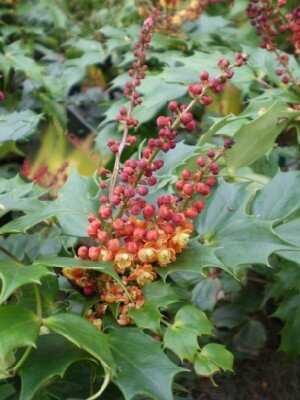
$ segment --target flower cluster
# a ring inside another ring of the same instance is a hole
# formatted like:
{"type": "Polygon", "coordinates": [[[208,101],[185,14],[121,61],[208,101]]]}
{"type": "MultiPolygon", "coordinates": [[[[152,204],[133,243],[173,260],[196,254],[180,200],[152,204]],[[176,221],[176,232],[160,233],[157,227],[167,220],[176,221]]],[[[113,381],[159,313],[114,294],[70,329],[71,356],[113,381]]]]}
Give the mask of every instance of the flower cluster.
{"type": "Polygon", "coordinates": [[[140,15],[144,16],[149,15],[154,15],[156,22],[156,31],[174,34],[178,34],[178,31],[185,21],[195,21],[200,17],[202,10],[206,8],[210,2],[214,2],[215,1],[203,0],[191,0],[187,1],[171,0],[161,0],[154,6],[152,1],[146,0],[139,0],[138,3],[140,15]]]}
{"type": "Polygon", "coordinates": [[[285,38],[285,42],[291,45],[294,53],[299,57],[300,55],[300,5],[290,12],[284,11],[287,4],[286,0],[278,0],[274,1],[270,0],[251,0],[247,7],[247,14],[252,24],[256,29],[256,34],[261,37],[260,47],[276,54],[278,63],[280,64],[280,68],[276,69],[276,74],[281,77],[283,83],[287,84],[291,82],[296,85],[298,84],[293,76],[292,72],[288,66],[289,58],[287,54],[281,52],[279,48],[283,37],[285,38]]]}
{"type": "Polygon", "coordinates": [[[200,214],[205,204],[204,200],[210,193],[220,169],[217,162],[233,144],[232,139],[226,139],[223,146],[211,149],[203,156],[196,158],[193,168],[183,170],[180,177],[174,186],[174,192],[167,195],[156,196],[156,200],[149,200],[148,192],[157,182],[156,172],[165,166],[163,159],[157,158],[158,154],[168,152],[176,147],[177,128],[193,131],[197,126],[192,111],[193,106],[197,103],[204,106],[212,103],[211,93],[220,93],[225,83],[233,77],[233,67],[239,67],[246,64],[248,57],[237,52],[233,65],[226,59],[219,60],[220,75],[211,78],[208,72],[201,72],[199,81],[189,86],[188,91],[191,99],[189,104],[180,104],[174,100],[168,104],[169,115],[162,115],[157,118],[158,137],[149,139],[139,158],[132,158],[121,164],[120,159],[124,147],[135,143],[135,136],[129,132],[134,131],[139,122],[131,116],[132,109],[143,102],[135,88],[145,76],[145,50],[149,48],[149,44],[154,27],[154,19],[148,17],[143,24],[139,42],[136,44],[134,54],[136,58],[129,73],[132,80],[125,83],[124,95],[129,98],[129,106],[120,108],[117,120],[123,127],[123,136],[120,144],[109,139],[108,146],[116,156],[113,172],[102,167],[99,172],[100,204],[98,215],[89,215],[88,235],[95,241],[92,247],[82,246],[78,249],[78,257],[83,260],[112,262],[120,278],[119,282],[101,273],[80,269],[63,269],[65,276],[81,288],[86,296],[97,294],[99,301],[95,307],[89,311],[88,318],[100,328],[102,324],[101,317],[111,305],[117,306],[117,320],[120,325],[127,325],[133,322],[127,313],[133,308],[140,308],[144,302],[142,287],[157,279],[156,268],[164,268],[176,260],[176,256],[187,246],[194,229],[192,221],[200,214]]]}

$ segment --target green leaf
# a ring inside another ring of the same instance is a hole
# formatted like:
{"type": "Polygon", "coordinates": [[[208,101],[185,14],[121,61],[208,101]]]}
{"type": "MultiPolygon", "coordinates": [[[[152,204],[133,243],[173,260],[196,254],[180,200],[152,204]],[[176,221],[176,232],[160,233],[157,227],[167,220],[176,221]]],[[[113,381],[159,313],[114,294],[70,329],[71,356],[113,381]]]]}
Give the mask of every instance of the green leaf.
{"type": "Polygon", "coordinates": [[[199,218],[195,221],[195,226],[199,234],[203,234],[205,243],[206,236],[212,235],[223,227],[230,223],[232,221],[245,218],[245,209],[251,195],[251,192],[247,190],[245,184],[230,184],[222,180],[218,182],[217,186],[213,191],[211,196],[207,199],[206,204],[199,218]],[[208,231],[210,235],[206,235],[208,231]]]}
{"type": "Polygon", "coordinates": [[[300,324],[300,310],[299,306],[295,313],[288,318],[281,332],[281,339],[280,350],[284,351],[289,359],[293,359],[300,355],[300,338],[299,334],[300,324]]]}
{"type": "Polygon", "coordinates": [[[253,355],[257,355],[259,350],[264,344],[267,338],[267,333],[265,328],[260,321],[251,320],[244,324],[240,330],[234,337],[234,341],[236,348],[239,352],[248,354],[253,355]]]}
{"type": "Polygon", "coordinates": [[[248,264],[260,264],[269,265],[268,259],[271,254],[280,250],[291,250],[292,246],[287,242],[283,241],[274,231],[272,228],[272,223],[265,221],[258,221],[249,217],[245,219],[234,221],[220,229],[215,235],[209,244],[209,245],[214,247],[216,256],[227,266],[234,269],[239,265],[248,264]]]}
{"type": "Polygon", "coordinates": [[[39,329],[40,325],[37,317],[32,311],[18,306],[9,306],[0,306],[0,334],[1,338],[0,345],[0,358],[5,359],[12,350],[22,347],[33,346],[34,348],[36,339],[39,333],[39,329]]]}
{"type": "Polygon", "coordinates": [[[15,389],[12,384],[5,384],[0,386],[0,397],[2,400],[6,400],[7,399],[12,395],[15,393],[15,389]]]}
{"type": "Polygon", "coordinates": [[[261,190],[257,193],[252,204],[251,213],[259,217],[264,220],[275,220],[282,219],[290,215],[300,207],[300,171],[281,172],[279,171],[273,179],[261,190]]]}
{"type": "Polygon", "coordinates": [[[191,305],[188,305],[181,308],[176,314],[173,325],[167,328],[164,335],[164,346],[172,350],[181,360],[185,359],[192,362],[199,348],[197,338],[198,336],[206,334],[211,334],[213,327],[204,312],[191,305]]]}
{"type": "Polygon", "coordinates": [[[211,376],[215,373],[220,371],[220,369],[217,365],[210,361],[199,353],[197,353],[194,363],[194,368],[196,373],[201,376],[207,377],[211,376]]]}
{"type": "Polygon", "coordinates": [[[279,251],[275,254],[277,254],[284,258],[292,261],[299,265],[300,265],[300,238],[299,234],[300,228],[300,218],[297,218],[290,221],[284,223],[280,225],[275,228],[275,232],[284,240],[289,242],[297,246],[295,249],[291,249],[291,251],[279,251]]]}
{"type": "Polygon", "coordinates": [[[263,221],[253,216],[248,216],[245,211],[248,200],[251,194],[243,189],[244,185],[229,184],[223,181],[221,181],[209,200],[204,211],[200,214],[200,218],[196,222],[196,228],[201,234],[200,238],[202,242],[211,249],[214,255],[218,258],[228,271],[234,270],[237,266],[245,264],[262,264],[269,265],[268,259],[271,254],[280,250],[292,250],[293,246],[281,239],[273,230],[271,221],[263,221]]]}
{"type": "Polygon", "coordinates": [[[118,367],[117,373],[113,379],[114,382],[122,392],[126,400],[131,400],[137,395],[145,396],[155,400],[173,400],[172,389],[172,382],[175,375],[182,370],[172,363],[162,351],[160,343],[156,341],[136,328],[117,329],[110,333],[111,343],[114,358],[118,367]]]}
{"type": "Polygon", "coordinates": [[[30,228],[40,222],[52,217],[56,217],[60,223],[63,233],[73,236],[79,236],[83,237],[88,236],[86,230],[88,225],[88,221],[87,217],[89,213],[96,213],[99,203],[96,197],[98,189],[93,179],[80,176],[74,167],[68,180],[61,191],[60,190],[58,200],[46,202],[37,202],[36,209],[26,215],[11,221],[5,225],[0,230],[0,234],[6,233],[25,232],[30,228]]]}
{"type": "Polygon", "coordinates": [[[4,209],[0,211],[0,217],[9,211],[14,210],[25,212],[32,212],[40,209],[40,202],[37,198],[47,191],[38,186],[33,183],[25,183],[17,174],[14,178],[10,179],[0,179],[0,203],[4,209]]]}
{"type": "Polygon", "coordinates": [[[229,304],[218,308],[214,311],[213,316],[213,321],[215,326],[218,327],[225,327],[231,329],[240,325],[245,322],[247,318],[247,314],[245,309],[242,307],[238,305],[233,304],[229,304]]]}
{"type": "Polygon", "coordinates": [[[38,266],[23,266],[18,263],[11,260],[0,260],[0,277],[2,284],[0,295],[0,304],[7,300],[14,292],[18,287],[25,285],[29,283],[40,283],[42,277],[49,275],[55,275],[46,268],[38,266]]]}
{"type": "Polygon", "coordinates": [[[229,371],[233,372],[233,357],[232,353],[227,350],[224,345],[213,343],[209,343],[202,348],[201,352],[201,356],[205,357],[208,360],[212,362],[225,371],[229,371]]]}
{"type": "Polygon", "coordinates": [[[199,142],[199,146],[201,146],[206,143],[211,141],[211,139],[215,133],[219,132],[218,131],[229,123],[236,119],[233,114],[230,114],[216,121],[209,129],[205,134],[201,135],[199,142]]]}
{"type": "Polygon", "coordinates": [[[102,332],[92,324],[82,317],[76,315],[64,313],[59,313],[43,320],[44,325],[51,330],[63,336],[78,347],[83,349],[96,358],[102,365],[111,370],[111,376],[114,372],[115,366],[110,350],[108,336],[102,332]]]}
{"type": "Polygon", "coordinates": [[[63,337],[55,334],[47,334],[39,337],[37,344],[37,349],[32,351],[20,370],[20,374],[22,383],[20,400],[31,400],[39,388],[50,383],[54,377],[58,376],[62,377],[70,365],[79,360],[90,358],[87,353],[73,345],[63,337]]]}
{"type": "Polygon", "coordinates": [[[229,150],[227,156],[227,165],[230,172],[233,172],[239,168],[248,166],[257,160],[269,151],[274,145],[275,140],[280,133],[284,130],[288,123],[300,115],[299,111],[292,111],[284,110],[280,104],[275,103],[274,105],[267,110],[264,114],[253,120],[241,126],[241,127],[234,135],[235,144],[232,149],[229,150]]]}
{"type": "Polygon", "coordinates": [[[213,310],[215,305],[218,300],[218,294],[222,289],[221,281],[217,278],[213,279],[209,278],[205,278],[198,283],[192,290],[192,303],[198,307],[203,310],[213,310]]]}
{"type": "Polygon", "coordinates": [[[116,272],[113,266],[113,263],[92,261],[88,260],[82,260],[69,257],[43,257],[36,259],[33,265],[40,266],[64,268],[81,268],[99,271],[114,278],[117,281],[124,286],[119,276],[116,272]]]}
{"type": "Polygon", "coordinates": [[[167,276],[173,273],[178,272],[188,273],[189,272],[196,273],[200,275],[203,273],[203,268],[208,267],[215,267],[224,268],[224,266],[218,258],[214,254],[212,249],[204,245],[200,244],[197,239],[192,239],[189,243],[187,248],[183,250],[182,254],[177,255],[176,261],[172,263],[167,267],[163,269],[160,268],[156,270],[162,278],[162,279],[166,280],[167,276]]]}
{"type": "Polygon", "coordinates": [[[27,111],[16,112],[9,114],[0,116],[0,141],[3,142],[23,140],[35,133],[38,125],[41,119],[41,115],[36,114],[29,110],[25,110],[27,111]]]}
{"type": "Polygon", "coordinates": [[[138,309],[134,309],[130,310],[128,314],[134,321],[137,326],[142,328],[146,328],[154,332],[159,334],[161,333],[160,322],[163,316],[159,309],[165,309],[168,305],[179,301],[181,297],[170,285],[165,283],[161,281],[157,281],[147,285],[143,289],[143,293],[145,297],[145,302],[143,306],[138,309]]]}

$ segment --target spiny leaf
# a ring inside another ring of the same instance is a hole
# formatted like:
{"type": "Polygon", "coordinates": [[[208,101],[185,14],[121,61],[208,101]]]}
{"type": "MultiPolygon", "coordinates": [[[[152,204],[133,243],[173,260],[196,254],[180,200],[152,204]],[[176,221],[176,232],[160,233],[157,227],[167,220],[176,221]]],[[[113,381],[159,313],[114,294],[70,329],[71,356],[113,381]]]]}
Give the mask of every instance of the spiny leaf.
{"type": "Polygon", "coordinates": [[[174,320],[174,323],[166,329],[164,336],[164,345],[175,353],[181,360],[185,359],[192,362],[199,348],[197,340],[197,336],[212,333],[213,326],[208,319],[203,311],[191,305],[188,305],[181,308],[177,313],[174,320]]]}
{"type": "Polygon", "coordinates": [[[178,272],[182,272],[187,273],[189,272],[201,274],[203,273],[203,268],[208,267],[215,267],[224,268],[224,266],[218,258],[214,255],[214,251],[207,246],[203,245],[196,239],[192,239],[189,243],[187,248],[183,250],[182,254],[178,254],[175,262],[171,264],[167,267],[162,269],[158,267],[157,271],[162,278],[166,280],[167,276],[173,273],[178,272]]]}
{"type": "Polygon", "coordinates": [[[209,360],[205,357],[200,354],[202,353],[197,353],[194,363],[194,367],[195,371],[198,375],[206,377],[211,376],[215,373],[220,371],[220,368],[215,364],[209,360]]]}
{"type": "Polygon", "coordinates": [[[280,250],[292,250],[293,246],[283,240],[274,232],[271,221],[263,221],[253,216],[247,215],[245,211],[247,203],[251,194],[244,190],[244,185],[229,184],[221,181],[209,200],[206,208],[200,216],[196,224],[196,228],[201,234],[200,240],[211,249],[213,253],[227,269],[233,271],[237,266],[250,263],[255,264],[262,264],[269,265],[268,259],[271,254],[280,250]]]}
{"type": "Polygon", "coordinates": [[[96,194],[98,189],[92,178],[86,178],[80,175],[74,168],[69,178],[63,189],[59,192],[59,196],[57,200],[49,202],[38,202],[35,209],[30,212],[26,215],[11,221],[5,225],[0,230],[0,234],[9,233],[21,232],[25,233],[28,229],[42,221],[53,217],[57,218],[61,226],[63,233],[74,236],[87,236],[86,229],[88,225],[87,214],[97,212],[98,201],[96,199],[96,194]]]}
{"type": "Polygon", "coordinates": [[[22,383],[21,389],[20,400],[31,400],[38,389],[52,381],[52,379],[59,376],[62,377],[70,365],[79,360],[85,360],[89,358],[88,354],[82,350],[76,347],[63,337],[55,334],[47,334],[39,337],[37,344],[37,349],[32,351],[20,370],[20,374],[22,383]]]}
{"type": "Polygon", "coordinates": [[[287,109],[283,109],[280,104],[275,103],[272,107],[269,108],[266,112],[256,119],[243,125],[234,135],[235,144],[232,149],[228,151],[227,160],[228,169],[232,172],[242,167],[248,166],[265,154],[272,148],[277,137],[289,123],[291,121],[300,115],[300,111],[288,111],[287,109]]]}
{"type": "Polygon", "coordinates": [[[25,110],[27,111],[16,112],[9,114],[0,116],[0,142],[4,142],[22,140],[27,139],[31,135],[35,133],[42,116],[37,114],[29,110],[25,110]]]}
{"type": "Polygon", "coordinates": [[[224,345],[213,343],[209,343],[202,348],[201,352],[201,356],[205,357],[208,360],[212,362],[220,368],[226,371],[233,371],[232,366],[233,368],[233,355],[226,349],[224,345]]]}
{"type": "Polygon", "coordinates": [[[116,272],[114,268],[112,263],[105,262],[101,262],[86,260],[82,260],[69,257],[41,257],[36,260],[33,265],[36,266],[57,267],[60,268],[81,268],[95,270],[103,273],[108,275],[112,277],[120,283],[122,282],[119,276],[116,272]]]}
{"type": "Polygon", "coordinates": [[[0,277],[2,282],[2,286],[0,296],[0,304],[7,300],[12,293],[19,287],[25,285],[29,283],[40,283],[42,277],[49,275],[53,275],[53,273],[46,268],[39,266],[23,266],[18,263],[11,260],[0,260],[0,277]]]}
{"type": "Polygon", "coordinates": [[[142,328],[146,328],[156,333],[161,334],[160,323],[163,316],[159,309],[162,308],[166,308],[168,305],[179,301],[181,297],[169,284],[166,284],[161,281],[157,281],[157,282],[147,285],[143,288],[143,292],[145,297],[145,304],[139,309],[134,309],[130,310],[128,314],[134,321],[136,325],[142,328]]]}
{"type": "Polygon", "coordinates": [[[300,171],[281,172],[279,171],[275,177],[261,190],[256,195],[252,204],[251,213],[259,217],[264,220],[272,220],[283,219],[291,214],[300,207],[300,171]]]}
{"type": "Polygon", "coordinates": [[[34,346],[39,332],[39,321],[35,314],[30,310],[17,306],[8,305],[0,307],[0,334],[1,338],[0,345],[0,358],[5,359],[12,350],[22,347],[29,346],[34,346]]]}
{"type": "Polygon", "coordinates": [[[128,328],[123,330],[118,329],[110,333],[112,350],[114,358],[118,367],[117,375],[112,379],[122,392],[126,400],[131,400],[137,395],[145,396],[155,400],[173,400],[172,390],[171,389],[174,376],[182,370],[172,363],[163,352],[159,343],[136,328],[128,328]]]}
{"type": "Polygon", "coordinates": [[[59,313],[43,320],[43,324],[49,329],[63,336],[78,347],[83,349],[96,358],[102,365],[111,370],[111,375],[114,373],[115,367],[114,361],[110,352],[108,336],[102,332],[92,324],[82,317],[67,313],[59,313]]]}

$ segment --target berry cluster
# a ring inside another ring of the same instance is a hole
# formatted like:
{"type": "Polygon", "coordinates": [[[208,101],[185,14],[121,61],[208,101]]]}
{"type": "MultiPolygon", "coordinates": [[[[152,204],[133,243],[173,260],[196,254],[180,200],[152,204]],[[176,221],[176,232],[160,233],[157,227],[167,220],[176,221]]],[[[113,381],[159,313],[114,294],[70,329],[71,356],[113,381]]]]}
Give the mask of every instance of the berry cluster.
{"type": "Polygon", "coordinates": [[[184,170],[174,188],[174,193],[157,197],[155,202],[147,200],[149,188],[156,185],[157,180],[155,173],[164,166],[164,160],[155,158],[161,152],[166,153],[176,147],[176,130],[180,127],[192,132],[197,124],[191,111],[194,104],[209,105],[213,100],[209,93],[220,93],[224,84],[233,77],[233,67],[239,67],[246,64],[248,57],[237,52],[233,65],[226,59],[219,60],[220,75],[216,77],[210,77],[208,72],[202,72],[199,81],[189,86],[188,90],[191,100],[189,104],[180,104],[176,101],[171,101],[168,107],[170,115],[157,117],[158,137],[149,139],[139,158],[132,158],[121,164],[120,159],[121,152],[125,145],[134,143],[135,136],[129,134],[129,129],[134,129],[139,122],[131,117],[131,109],[142,102],[135,89],[144,77],[145,65],[144,49],[149,47],[151,32],[154,25],[153,19],[147,18],[143,25],[142,33],[134,54],[137,59],[128,73],[134,80],[125,84],[124,95],[129,98],[129,108],[121,107],[116,120],[125,126],[121,143],[107,142],[112,152],[116,154],[116,161],[112,172],[102,167],[99,172],[101,194],[99,200],[101,204],[98,211],[98,216],[89,215],[88,235],[95,241],[92,247],[81,246],[78,250],[78,257],[83,260],[113,262],[116,271],[120,277],[122,284],[100,273],[81,269],[63,269],[65,276],[79,286],[87,296],[96,294],[100,297],[97,306],[90,310],[88,318],[100,328],[102,324],[101,318],[110,304],[117,306],[118,323],[125,326],[133,322],[128,315],[129,309],[142,307],[144,300],[142,287],[158,278],[154,267],[166,268],[188,244],[190,237],[194,230],[192,220],[200,214],[204,206],[204,198],[209,195],[220,169],[217,162],[233,144],[232,139],[226,139],[222,147],[209,150],[206,155],[197,159],[193,168],[184,170]]]}
{"type": "Polygon", "coordinates": [[[154,7],[153,1],[145,0],[139,0],[137,3],[139,7],[139,12],[141,16],[151,15],[155,16],[156,26],[156,31],[170,33],[174,35],[178,34],[178,31],[185,21],[195,21],[200,17],[202,10],[206,8],[211,1],[207,0],[192,0],[188,1],[170,0],[160,0],[154,7]]]}
{"type": "Polygon", "coordinates": [[[291,82],[295,85],[298,85],[288,65],[289,59],[288,55],[280,51],[279,48],[283,38],[285,42],[291,45],[294,53],[299,57],[300,53],[300,5],[290,12],[285,12],[286,0],[278,0],[274,1],[270,0],[250,0],[250,1],[247,7],[247,14],[252,24],[256,29],[256,35],[261,37],[260,47],[276,54],[278,63],[281,65],[276,71],[276,75],[281,77],[283,83],[287,84],[291,82]]]}

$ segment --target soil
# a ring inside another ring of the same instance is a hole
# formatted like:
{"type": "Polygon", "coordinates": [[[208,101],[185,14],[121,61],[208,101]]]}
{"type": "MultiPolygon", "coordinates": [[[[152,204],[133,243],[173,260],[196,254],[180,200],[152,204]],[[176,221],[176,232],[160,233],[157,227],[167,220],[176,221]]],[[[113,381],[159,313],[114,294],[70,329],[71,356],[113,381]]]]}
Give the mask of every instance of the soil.
{"type": "Polygon", "coordinates": [[[201,379],[199,386],[192,388],[193,399],[198,400],[296,400],[300,399],[300,359],[289,363],[285,361],[283,354],[278,352],[265,350],[259,357],[252,360],[245,360],[236,365],[235,369],[236,373],[235,375],[216,376],[215,381],[218,387],[213,387],[211,381],[201,379]]]}

